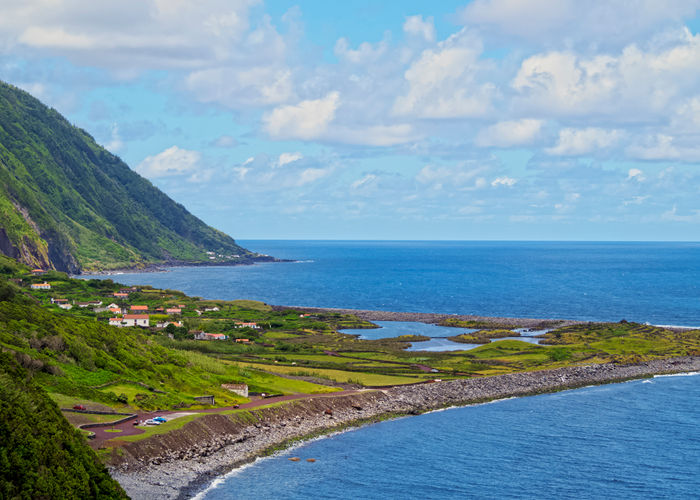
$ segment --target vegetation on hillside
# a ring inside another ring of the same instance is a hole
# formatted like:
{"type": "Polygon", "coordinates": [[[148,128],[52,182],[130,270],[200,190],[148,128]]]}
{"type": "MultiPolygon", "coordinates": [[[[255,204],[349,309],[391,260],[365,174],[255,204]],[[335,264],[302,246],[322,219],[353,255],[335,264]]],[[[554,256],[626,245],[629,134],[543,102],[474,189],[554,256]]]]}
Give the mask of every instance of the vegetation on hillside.
{"type": "Polygon", "coordinates": [[[86,443],[84,437],[64,419],[58,407],[35,382],[27,370],[19,366],[12,355],[7,352],[0,352],[0,498],[50,498],[54,499],[89,498],[103,498],[108,499],[127,498],[120,486],[110,476],[95,454],[86,443]]]}
{"type": "Polygon", "coordinates": [[[232,262],[245,262],[260,257],[237,245],[231,237],[208,226],[131,169],[117,157],[98,145],[88,133],[73,126],[57,112],[16,87],[0,82],[0,250],[34,267],[54,268],[70,272],[139,266],[167,261],[200,262],[232,262]]]}

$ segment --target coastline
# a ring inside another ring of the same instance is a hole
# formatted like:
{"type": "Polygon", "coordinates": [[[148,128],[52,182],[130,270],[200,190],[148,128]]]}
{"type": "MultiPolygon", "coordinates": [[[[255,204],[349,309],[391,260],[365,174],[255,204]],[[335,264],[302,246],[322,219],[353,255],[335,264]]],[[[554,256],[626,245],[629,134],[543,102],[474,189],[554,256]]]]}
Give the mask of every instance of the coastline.
{"type": "Polygon", "coordinates": [[[120,454],[115,454],[109,471],[133,499],[162,498],[190,498],[203,490],[215,479],[262,456],[287,447],[297,442],[394,417],[419,414],[447,407],[462,406],[513,397],[520,397],[660,375],[700,371],[700,355],[656,360],[628,365],[584,365],[556,369],[450,381],[411,386],[399,386],[381,390],[369,390],[356,394],[334,397],[330,395],[295,401],[285,405],[258,409],[229,415],[210,414],[194,420],[176,431],[124,445],[120,454]]]}
{"type": "Polygon", "coordinates": [[[169,272],[167,268],[192,267],[233,267],[254,265],[260,263],[280,263],[295,262],[297,261],[286,259],[280,259],[270,256],[264,256],[262,257],[252,258],[241,261],[210,262],[212,261],[192,262],[176,261],[148,264],[143,267],[136,267],[118,268],[106,270],[96,270],[84,269],[79,274],[71,275],[71,277],[81,277],[86,275],[93,276],[108,276],[124,274],[156,273],[163,272],[169,272]]]}

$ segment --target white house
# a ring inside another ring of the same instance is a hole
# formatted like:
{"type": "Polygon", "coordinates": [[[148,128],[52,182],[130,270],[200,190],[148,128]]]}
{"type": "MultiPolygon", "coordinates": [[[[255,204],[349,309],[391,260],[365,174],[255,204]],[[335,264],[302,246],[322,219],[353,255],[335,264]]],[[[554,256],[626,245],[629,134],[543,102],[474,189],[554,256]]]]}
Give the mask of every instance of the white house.
{"type": "Polygon", "coordinates": [[[122,325],[128,327],[136,326],[141,327],[149,327],[149,315],[145,314],[125,314],[122,319],[122,325]]]}

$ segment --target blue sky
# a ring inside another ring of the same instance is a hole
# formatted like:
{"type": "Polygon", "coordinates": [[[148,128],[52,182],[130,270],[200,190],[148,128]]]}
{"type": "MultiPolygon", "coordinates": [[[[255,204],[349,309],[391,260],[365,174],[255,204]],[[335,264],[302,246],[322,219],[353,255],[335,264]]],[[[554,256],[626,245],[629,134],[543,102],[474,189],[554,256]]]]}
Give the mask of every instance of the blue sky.
{"type": "Polygon", "coordinates": [[[208,223],[240,239],[414,239],[699,240],[700,234],[700,49],[698,1],[524,0],[298,2],[239,0],[188,1],[184,0],[27,0],[19,2],[0,0],[0,79],[23,88],[57,109],[136,170],[208,223]]]}

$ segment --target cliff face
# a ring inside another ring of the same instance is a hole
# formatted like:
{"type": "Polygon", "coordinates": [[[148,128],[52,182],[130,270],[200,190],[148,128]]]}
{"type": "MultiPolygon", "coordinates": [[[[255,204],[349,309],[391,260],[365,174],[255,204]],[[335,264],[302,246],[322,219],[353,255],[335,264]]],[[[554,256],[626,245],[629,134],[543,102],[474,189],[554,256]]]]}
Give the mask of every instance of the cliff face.
{"type": "Polygon", "coordinates": [[[261,257],[241,247],[229,236],[208,226],[131,169],[121,160],[98,145],[88,133],[73,126],[54,110],[47,107],[24,91],[0,82],[0,230],[0,251],[32,266],[56,269],[73,273],[86,269],[93,270],[136,267],[166,262],[189,263],[210,262],[207,251],[223,256],[216,262],[245,263],[261,257]]]}

